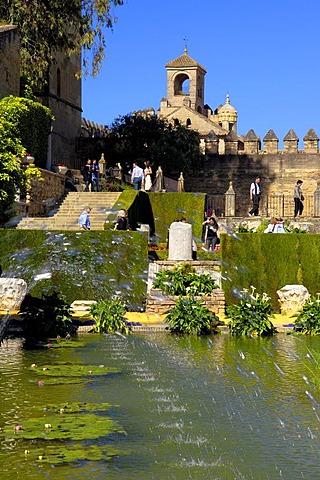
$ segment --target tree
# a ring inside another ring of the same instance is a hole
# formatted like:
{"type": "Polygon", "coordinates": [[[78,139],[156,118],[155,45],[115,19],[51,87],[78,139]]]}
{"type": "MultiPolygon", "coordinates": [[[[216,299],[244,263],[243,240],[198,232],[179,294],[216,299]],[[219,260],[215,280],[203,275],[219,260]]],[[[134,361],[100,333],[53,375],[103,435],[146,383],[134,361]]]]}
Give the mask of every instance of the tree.
{"type": "Polygon", "coordinates": [[[21,142],[25,150],[35,158],[35,163],[38,167],[45,168],[46,164],[48,145],[48,137],[53,117],[49,109],[38,102],[25,98],[11,96],[0,99],[0,120],[4,119],[10,122],[15,131],[10,134],[14,133],[14,138],[18,138],[21,142]]]}
{"type": "Polygon", "coordinates": [[[41,85],[45,84],[50,66],[57,52],[62,52],[68,56],[83,53],[83,74],[97,74],[105,57],[105,40],[104,29],[113,27],[116,19],[112,12],[112,8],[123,4],[124,0],[28,0],[2,0],[0,7],[0,20],[14,25],[18,25],[19,29],[21,45],[22,75],[26,75],[30,80],[32,84],[41,85]]]}
{"type": "Polygon", "coordinates": [[[24,149],[19,139],[14,137],[14,126],[9,122],[1,118],[0,123],[0,226],[7,220],[6,211],[13,202],[15,193],[21,181],[22,173],[20,159],[24,154],[24,149]]]}
{"type": "Polygon", "coordinates": [[[111,131],[108,137],[107,142],[108,159],[114,164],[119,162],[123,165],[136,161],[141,162],[148,159],[154,166],[161,166],[167,173],[171,172],[190,171],[198,168],[201,163],[201,155],[199,149],[200,138],[198,133],[179,124],[173,125],[167,121],[153,116],[149,117],[126,115],[117,119],[110,127],[111,131]]]}

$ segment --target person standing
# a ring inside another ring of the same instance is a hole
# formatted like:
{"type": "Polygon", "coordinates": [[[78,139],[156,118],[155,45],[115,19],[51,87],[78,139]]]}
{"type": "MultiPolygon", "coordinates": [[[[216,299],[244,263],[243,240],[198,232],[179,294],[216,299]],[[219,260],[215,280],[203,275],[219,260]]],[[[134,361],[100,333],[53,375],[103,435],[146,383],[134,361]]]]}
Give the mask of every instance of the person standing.
{"type": "Polygon", "coordinates": [[[92,162],[91,171],[92,175],[91,184],[92,185],[91,190],[94,191],[95,191],[95,184],[96,186],[96,191],[98,192],[100,191],[99,182],[99,175],[100,169],[96,159],[95,161],[95,158],[92,162]]]}
{"type": "Polygon", "coordinates": [[[150,191],[152,186],[152,181],[151,177],[152,173],[152,169],[149,161],[145,161],[144,163],[145,167],[144,172],[144,190],[146,191],[150,191]]]}
{"type": "Polygon", "coordinates": [[[302,189],[301,187],[303,182],[302,180],[298,180],[294,188],[294,218],[296,218],[297,214],[302,215],[303,210],[304,206],[303,203],[304,197],[302,193],[302,189]]]}
{"type": "Polygon", "coordinates": [[[143,171],[141,167],[140,168],[136,162],[134,162],[133,165],[133,170],[131,176],[131,180],[133,184],[134,190],[140,190],[143,177],[143,171]]]}
{"type": "Polygon", "coordinates": [[[91,207],[86,207],[80,215],[78,221],[78,223],[81,229],[86,230],[90,230],[90,219],[89,215],[91,211],[91,207]]]}
{"type": "Polygon", "coordinates": [[[251,210],[249,212],[249,216],[253,215],[258,217],[259,213],[259,205],[261,196],[260,177],[256,177],[254,182],[250,185],[250,201],[251,199],[253,205],[251,210]]]}
{"type": "Polygon", "coordinates": [[[92,168],[91,161],[92,160],[88,159],[86,164],[83,168],[83,170],[82,172],[85,184],[85,191],[89,191],[89,187],[90,185],[92,191],[92,168]]]}
{"type": "Polygon", "coordinates": [[[214,251],[215,247],[218,242],[218,229],[219,227],[214,217],[210,217],[208,220],[204,221],[202,225],[203,225],[202,240],[205,247],[206,248],[210,251],[214,251]]]}

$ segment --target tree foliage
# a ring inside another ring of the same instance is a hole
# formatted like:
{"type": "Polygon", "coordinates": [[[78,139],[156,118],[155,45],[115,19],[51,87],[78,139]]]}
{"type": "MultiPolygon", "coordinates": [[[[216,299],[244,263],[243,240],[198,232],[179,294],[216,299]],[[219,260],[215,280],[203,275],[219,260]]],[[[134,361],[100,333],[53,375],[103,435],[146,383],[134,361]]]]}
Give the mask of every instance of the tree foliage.
{"type": "Polygon", "coordinates": [[[200,138],[198,133],[179,124],[173,125],[164,119],[160,119],[155,116],[148,117],[138,116],[128,114],[115,120],[111,127],[111,132],[108,138],[108,159],[112,162],[116,163],[120,162],[123,165],[136,161],[141,162],[148,159],[155,167],[160,165],[166,173],[192,170],[198,168],[201,163],[201,155],[199,149],[200,138]]]}
{"type": "Polygon", "coordinates": [[[4,119],[0,119],[0,226],[6,219],[6,209],[12,204],[16,190],[21,181],[22,173],[20,159],[24,154],[24,149],[20,140],[15,137],[13,124],[4,119]]]}
{"type": "Polygon", "coordinates": [[[124,0],[44,0],[3,0],[0,6],[0,19],[4,22],[19,26],[21,45],[22,73],[31,79],[33,84],[45,83],[48,70],[57,52],[61,51],[68,55],[83,53],[83,73],[90,73],[94,75],[99,71],[105,56],[105,28],[112,28],[116,20],[112,8],[123,4],[124,0]]]}
{"type": "Polygon", "coordinates": [[[25,150],[30,154],[35,157],[35,164],[39,167],[45,167],[47,158],[48,140],[48,136],[50,132],[50,128],[53,117],[48,108],[39,103],[29,99],[11,96],[3,98],[0,102],[0,119],[5,119],[9,121],[12,126],[11,130],[14,137],[20,140],[25,150]]]}

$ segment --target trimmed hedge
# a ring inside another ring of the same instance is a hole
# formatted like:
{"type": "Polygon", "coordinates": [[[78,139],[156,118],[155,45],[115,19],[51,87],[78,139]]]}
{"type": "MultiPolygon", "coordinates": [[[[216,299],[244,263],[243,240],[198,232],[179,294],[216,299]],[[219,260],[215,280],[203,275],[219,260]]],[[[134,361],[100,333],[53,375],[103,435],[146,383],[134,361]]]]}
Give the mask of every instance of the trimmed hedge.
{"type": "Polygon", "coordinates": [[[148,263],[147,262],[147,237],[137,232],[98,231],[82,232],[69,232],[61,231],[49,232],[33,230],[2,230],[0,238],[0,264],[5,276],[22,278],[28,283],[29,293],[33,296],[41,298],[43,292],[51,293],[54,289],[64,295],[70,304],[75,300],[101,300],[117,294],[130,310],[140,310],[145,301],[148,263]],[[41,278],[41,274],[51,274],[50,278],[41,278]]]}
{"type": "Polygon", "coordinates": [[[170,225],[175,219],[180,219],[185,216],[188,223],[192,224],[194,237],[197,242],[201,242],[202,227],[202,223],[204,219],[205,206],[206,198],[206,194],[202,193],[186,193],[170,192],[160,193],[150,192],[149,196],[155,221],[155,230],[159,243],[166,242],[170,225]]]}
{"type": "Polygon", "coordinates": [[[265,292],[270,298],[274,310],[279,312],[279,306],[277,290],[288,284],[303,284],[313,296],[320,291],[320,235],[314,234],[304,234],[270,235],[258,234],[237,234],[237,237],[221,234],[222,285],[225,295],[227,306],[238,302],[238,293],[245,288],[249,289],[252,284],[260,293],[265,292]]]}
{"type": "Polygon", "coordinates": [[[155,228],[154,219],[151,205],[148,193],[141,191],[127,190],[122,192],[116,204],[114,205],[115,211],[108,216],[108,221],[105,225],[105,229],[113,228],[113,221],[115,220],[117,212],[121,209],[124,209],[128,211],[128,217],[130,226],[132,230],[136,230],[139,226],[139,224],[148,224],[150,227],[151,235],[153,235],[155,228]]]}

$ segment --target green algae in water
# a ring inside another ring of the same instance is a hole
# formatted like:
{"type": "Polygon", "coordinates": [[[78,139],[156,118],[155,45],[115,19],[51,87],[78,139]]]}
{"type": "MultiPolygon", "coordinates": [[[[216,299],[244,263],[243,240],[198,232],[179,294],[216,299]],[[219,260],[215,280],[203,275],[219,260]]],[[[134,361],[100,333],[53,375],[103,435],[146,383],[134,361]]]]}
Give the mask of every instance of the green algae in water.
{"type": "Polygon", "coordinates": [[[8,435],[15,440],[21,439],[30,440],[35,440],[40,439],[49,441],[58,440],[83,440],[96,439],[107,436],[114,433],[123,433],[123,429],[113,420],[109,417],[96,415],[90,413],[77,415],[73,414],[61,415],[49,415],[39,418],[31,418],[21,422],[21,429],[15,431],[14,426],[6,425],[2,430],[0,437],[8,439],[8,435]]]}
{"type": "Polygon", "coordinates": [[[65,403],[57,405],[50,404],[42,409],[46,412],[54,413],[69,414],[83,412],[95,412],[104,411],[114,406],[109,403],[87,403],[76,402],[72,403],[65,403]]]}
{"type": "Polygon", "coordinates": [[[116,373],[120,371],[115,368],[107,367],[103,365],[98,366],[96,365],[88,365],[68,364],[64,363],[62,364],[48,365],[44,365],[41,367],[35,365],[31,367],[31,370],[38,374],[47,376],[60,377],[76,377],[99,376],[104,376],[110,373],[116,373]]]}
{"type": "Polygon", "coordinates": [[[67,463],[72,463],[80,461],[106,461],[110,460],[115,456],[119,455],[119,451],[112,447],[108,446],[101,447],[95,446],[84,446],[80,444],[73,444],[71,449],[70,446],[58,446],[51,445],[41,448],[28,450],[25,453],[25,459],[32,461],[36,461],[40,463],[46,463],[56,465],[67,463]]]}
{"type": "Polygon", "coordinates": [[[86,346],[87,345],[83,342],[78,341],[74,340],[60,339],[59,340],[55,339],[56,340],[52,340],[43,346],[45,347],[43,348],[55,348],[53,349],[62,348],[77,348],[86,346]]]}

